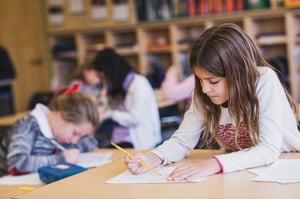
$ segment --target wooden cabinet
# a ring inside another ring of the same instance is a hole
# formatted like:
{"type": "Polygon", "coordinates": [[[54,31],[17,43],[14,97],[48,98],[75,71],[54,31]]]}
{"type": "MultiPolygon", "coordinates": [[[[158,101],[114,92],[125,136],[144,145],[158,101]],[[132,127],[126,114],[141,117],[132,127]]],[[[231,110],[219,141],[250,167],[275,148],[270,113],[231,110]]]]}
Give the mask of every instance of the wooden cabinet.
{"type": "MultiPolygon", "coordinates": [[[[34,93],[48,90],[49,86],[48,77],[48,67],[45,63],[47,58],[43,42],[45,40],[42,25],[42,14],[40,13],[41,5],[41,1],[31,0],[26,1],[0,1],[0,4],[2,16],[0,19],[0,25],[1,33],[0,40],[1,46],[6,49],[12,62],[14,69],[16,72],[16,78],[12,84],[12,88],[13,96],[4,96],[4,104],[1,99],[0,113],[2,113],[8,109],[15,109],[6,112],[6,113],[16,112],[20,112],[28,110],[30,100],[34,93]],[[7,98],[13,97],[13,108],[9,108],[7,104],[7,98]]],[[[0,85],[6,87],[7,83],[0,85]]]]}
{"type": "MultiPolygon", "coordinates": [[[[296,101],[300,101],[300,36],[300,9],[291,10],[282,8],[278,9],[265,9],[200,16],[189,17],[174,19],[139,23],[135,18],[135,11],[134,0],[127,0],[127,8],[122,8],[128,11],[124,20],[115,20],[114,1],[105,0],[108,17],[99,21],[90,19],[93,6],[90,0],[83,0],[84,4],[84,11],[79,15],[72,15],[66,10],[64,23],[60,25],[48,25],[48,33],[49,41],[56,41],[53,43],[62,43],[65,41],[75,44],[73,53],[69,53],[69,55],[62,60],[69,62],[78,66],[83,63],[85,59],[93,57],[96,51],[105,46],[114,47],[116,51],[122,55],[142,74],[147,74],[149,66],[149,56],[155,56],[164,67],[165,70],[172,65],[180,66],[182,62],[182,55],[188,53],[189,47],[196,38],[206,29],[214,25],[229,22],[235,23],[245,30],[250,37],[255,41],[268,61],[276,57],[285,59],[288,67],[289,77],[289,88],[296,101]]],[[[53,56],[53,61],[50,66],[52,69],[56,62],[61,60],[61,57],[53,56]]],[[[49,51],[53,52],[53,44],[51,44],[49,51]]],[[[67,6],[64,2],[63,9],[67,6]]]]}

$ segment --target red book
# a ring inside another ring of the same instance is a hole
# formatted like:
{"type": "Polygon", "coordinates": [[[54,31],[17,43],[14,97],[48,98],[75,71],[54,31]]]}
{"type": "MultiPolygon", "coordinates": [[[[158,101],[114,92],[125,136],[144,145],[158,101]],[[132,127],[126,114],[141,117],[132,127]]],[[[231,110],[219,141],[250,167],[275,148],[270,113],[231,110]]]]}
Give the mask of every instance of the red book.
{"type": "Polygon", "coordinates": [[[234,11],[234,0],[226,0],[226,10],[227,12],[231,12],[234,11]]]}
{"type": "Polygon", "coordinates": [[[214,0],[207,0],[208,4],[208,13],[211,14],[215,12],[215,4],[214,0]]]}
{"type": "Polygon", "coordinates": [[[238,11],[242,11],[244,7],[244,0],[236,0],[236,10],[238,11]]]}
{"type": "Polygon", "coordinates": [[[189,16],[195,16],[196,14],[196,9],[195,0],[188,0],[188,12],[189,16]]]}
{"type": "Polygon", "coordinates": [[[222,13],[223,11],[223,0],[214,0],[215,4],[214,8],[215,6],[215,13],[222,13]]]}
{"type": "Polygon", "coordinates": [[[202,15],[208,14],[208,1],[210,0],[200,0],[200,13],[199,11],[200,15],[202,15]]]}

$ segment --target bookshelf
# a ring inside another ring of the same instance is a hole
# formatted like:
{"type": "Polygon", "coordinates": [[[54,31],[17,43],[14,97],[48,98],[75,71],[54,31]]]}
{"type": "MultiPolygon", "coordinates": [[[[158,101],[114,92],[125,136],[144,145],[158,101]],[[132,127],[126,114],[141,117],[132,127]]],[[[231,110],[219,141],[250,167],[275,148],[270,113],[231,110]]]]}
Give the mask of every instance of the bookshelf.
{"type": "Polygon", "coordinates": [[[65,43],[69,45],[70,49],[68,53],[52,56],[50,67],[56,66],[59,61],[69,62],[75,68],[79,66],[88,58],[92,58],[97,50],[101,49],[104,45],[115,48],[117,52],[124,56],[141,74],[146,74],[149,66],[149,56],[154,56],[163,64],[165,71],[170,65],[180,66],[181,61],[181,55],[187,52],[191,43],[206,29],[217,24],[229,22],[236,23],[248,33],[254,40],[262,51],[267,60],[276,57],[284,57],[287,61],[289,76],[289,89],[295,99],[300,103],[300,9],[292,9],[280,8],[274,9],[266,8],[254,10],[249,10],[208,14],[200,16],[168,18],[170,19],[147,21],[138,21],[135,12],[136,5],[134,0],[118,1],[118,3],[126,3],[127,7],[122,7],[123,11],[127,9],[128,14],[123,14],[122,20],[115,20],[113,8],[115,3],[111,0],[104,1],[107,16],[103,19],[99,20],[94,20],[90,19],[92,10],[95,6],[92,0],[82,0],[84,4],[84,13],[73,15],[69,13],[66,0],[62,6],[64,11],[64,23],[60,25],[54,25],[48,24],[47,33],[50,44],[49,52],[53,52],[54,46],[65,43]]]}

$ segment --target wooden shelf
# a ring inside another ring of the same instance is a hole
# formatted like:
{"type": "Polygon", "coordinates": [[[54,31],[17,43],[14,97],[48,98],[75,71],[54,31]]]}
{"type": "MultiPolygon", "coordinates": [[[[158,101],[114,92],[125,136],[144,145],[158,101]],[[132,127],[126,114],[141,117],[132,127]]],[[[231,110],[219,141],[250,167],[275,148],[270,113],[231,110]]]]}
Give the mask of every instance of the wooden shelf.
{"type": "Polygon", "coordinates": [[[266,45],[270,45],[285,44],[287,43],[287,39],[285,35],[280,35],[278,36],[267,36],[261,37],[257,39],[256,38],[256,43],[261,46],[266,45]]]}
{"type": "Polygon", "coordinates": [[[135,49],[131,48],[116,48],[116,52],[121,55],[125,56],[138,55],[138,48],[135,49]]]}
{"type": "MultiPolygon", "coordinates": [[[[287,9],[283,8],[275,9],[267,9],[251,10],[217,14],[179,18],[167,20],[146,22],[140,23],[134,18],[135,12],[134,0],[128,0],[130,14],[127,21],[117,22],[112,20],[112,16],[108,16],[106,21],[98,22],[83,20],[87,18],[88,9],[82,16],[73,16],[66,12],[65,24],[59,27],[54,27],[48,26],[47,34],[50,40],[61,38],[65,36],[74,38],[76,47],[76,51],[73,56],[77,58],[78,64],[82,64],[86,57],[91,56],[91,51],[95,52],[105,46],[115,48],[117,52],[127,58],[141,74],[145,74],[148,68],[147,55],[151,54],[157,57],[166,69],[171,65],[180,65],[179,57],[181,53],[187,53],[191,44],[182,40],[195,39],[206,29],[214,25],[228,22],[235,23],[245,30],[248,35],[256,41],[257,45],[265,52],[268,59],[277,56],[286,57],[290,74],[290,89],[293,96],[300,103],[300,96],[299,83],[297,72],[299,69],[297,58],[294,54],[296,46],[300,44],[300,38],[296,35],[300,33],[300,9],[287,9]],[[119,47],[126,43],[131,43],[134,45],[127,47],[119,47]],[[267,33],[277,32],[282,34],[267,36],[267,33]],[[163,43],[164,47],[159,47],[159,43],[163,43]],[[257,35],[264,35],[258,37],[257,35]]],[[[107,5],[109,10],[112,5],[111,1],[107,0],[107,5]]],[[[108,10],[108,15],[113,13],[108,10]]],[[[54,63],[56,58],[52,57],[54,63]]]]}

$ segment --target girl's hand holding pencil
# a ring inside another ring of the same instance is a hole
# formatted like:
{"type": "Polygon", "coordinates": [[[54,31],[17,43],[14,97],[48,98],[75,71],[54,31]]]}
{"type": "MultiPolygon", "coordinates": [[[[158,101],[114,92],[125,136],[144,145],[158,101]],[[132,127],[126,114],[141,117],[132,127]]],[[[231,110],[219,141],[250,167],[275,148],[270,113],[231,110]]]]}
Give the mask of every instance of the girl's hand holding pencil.
{"type": "Polygon", "coordinates": [[[151,171],[158,174],[158,175],[162,175],[160,173],[155,170],[155,167],[159,166],[161,163],[163,161],[154,154],[150,153],[139,153],[134,155],[125,150],[117,145],[113,143],[112,144],[112,145],[127,155],[125,158],[125,164],[127,167],[127,168],[131,173],[136,174],[144,173],[150,170],[151,171]]]}

